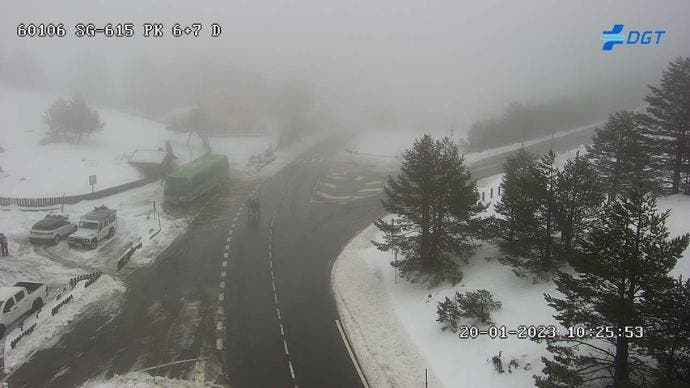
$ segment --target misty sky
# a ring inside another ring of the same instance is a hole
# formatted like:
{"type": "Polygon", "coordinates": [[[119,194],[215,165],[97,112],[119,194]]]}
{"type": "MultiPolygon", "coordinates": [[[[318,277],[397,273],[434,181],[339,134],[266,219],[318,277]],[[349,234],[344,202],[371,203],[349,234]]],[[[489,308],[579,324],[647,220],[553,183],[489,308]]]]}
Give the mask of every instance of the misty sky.
{"type": "Polygon", "coordinates": [[[407,0],[363,1],[139,1],[3,1],[0,22],[4,31],[0,37],[0,54],[9,55],[20,50],[34,56],[52,81],[70,78],[90,57],[106,68],[115,85],[122,69],[143,56],[156,67],[172,66],[182,57],[227,66],[255,75],[265,81],[296,79],[310,84],[316,95],[344,114],[355,114],[363,108],[381,109],[408,117],[423,118],[408,125],[425,125],[425,118],[435,117],[428,125],[465,125],[500,111],[509,101],[543,101],[607,82],[654,83],[665,64],[676,56],[690,56],[690,1],[548,1],[418,1],[407,0]],[[221,38],[209,38],[206,31],[198,38],[76,38],[72,34],[76,23],[134,22],[139,36],[142,22],[164,22],[168,32],[173,23],[219,23],[224,27],[221,38]],[[617,47],[613,52],[602,52],[599,34],[616,22],[631,28],[668,30],[660,46],[617,47]],[[63,22],[71,33],[65,38],[17,38],[15,30],[20,22],[63,22]]]}

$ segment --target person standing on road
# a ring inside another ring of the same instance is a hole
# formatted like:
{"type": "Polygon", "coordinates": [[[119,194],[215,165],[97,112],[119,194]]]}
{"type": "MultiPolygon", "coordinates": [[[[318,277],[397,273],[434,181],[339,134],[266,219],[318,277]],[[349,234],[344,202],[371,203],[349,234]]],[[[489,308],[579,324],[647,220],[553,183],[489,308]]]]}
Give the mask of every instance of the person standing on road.
{"type": "Polygon", "coordinates": [[[248,222],[251,223],[254,216],[254,207],[255,207],[253,198],[251,197],[249,197],[245,203],[246,208],[247,206],[248,214],[248,222]]]}
{"type": "Polygon", "coordinates": [[[3,257],[9,255],[8,248],[8,241],[6,236],[2,233],[0,233],[0,246],[1,252],[3,257]]]}

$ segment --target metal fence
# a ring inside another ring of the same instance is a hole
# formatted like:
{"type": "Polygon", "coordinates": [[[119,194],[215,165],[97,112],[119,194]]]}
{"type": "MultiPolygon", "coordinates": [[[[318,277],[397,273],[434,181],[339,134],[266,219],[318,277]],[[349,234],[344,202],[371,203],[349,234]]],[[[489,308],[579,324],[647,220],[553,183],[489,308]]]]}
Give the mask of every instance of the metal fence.
{"type": "Polygon", "coordinates": [[[157,180],[158,178],[153,177],[151,178],[145,178],[120,185],[85,194],[56,197],[38,197],[28,198],[6,197],[0,197],[0,206],[12,206],[14,205],[25,208],[36,208],[53,206],[65,204],[73,204],[85,200],[89,200],[98,199],[139,187],[157,180]]]}

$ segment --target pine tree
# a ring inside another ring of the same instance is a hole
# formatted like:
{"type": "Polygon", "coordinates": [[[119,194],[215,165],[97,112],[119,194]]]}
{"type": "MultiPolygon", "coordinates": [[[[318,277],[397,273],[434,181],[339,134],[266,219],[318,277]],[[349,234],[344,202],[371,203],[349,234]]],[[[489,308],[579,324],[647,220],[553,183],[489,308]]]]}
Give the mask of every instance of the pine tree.
{"type": "Polygon", "coordinates": [[[644,194],[639,190],[618,197],[604,206],[601,219],[594,223],[579,243],[581,251],[571,260],[576,274],[558,273],[555,283],[563,298],[545,295],[546,302],[557,311],[555,318],[565,327],[582,326],[594,332],[599,327],[611,327],[613,335],[599,340],[562,337],[547,340],[549,351],[554,355],[552,359],[543,357],[545,377],[535,376],[537,387],[565,387],[578,386],[585,382],[610,381],[615,388],[634,386],[640,375],[645,373],[644,363],[637,356],[645,341],[637,336],[615,335],[626,331],[626,327],[646,327],[644,295],[666,289],[668,282],[668,273],[674,266],[688,244],[690,235],[668,239],[669,234],[665,225],[669,212],[657,213],[655,197],[651,194],[644,194]]]}
{"type": "Polygon", "coordinates": [[[474,292],[467,292],[464,294],[456,293],[455,297],[459,312],[460,317],[471,318],[475,318],[482,323],[491,323],[490,315],[492,311],[499,309],[502,305],[502,303],[493,299],[493,295],[488,290],[482,289],[474,292]]]}
{"type": "Polygon", "coordinates": [[[650,292],[645,294],[645,313],[647,329],[645,333],[644,340],[646,351],[655,358],[658,364],[653,375],[656,385],[671,388],[690,387],[690,280],[683,280],[681,276],[678,280],[672,280],[668,288],[660,292],[650,292]]]}
{"type": "MultiPolygon", "coordinates": [[[[668,171],[673,193],[678,193],[681,189],[681,175],[683,164],[690,162],[690,58],[683,58],[679,57],[670,63],[662,75],[660,87],[650,86],[651,93],[645,99],[649,104],[647,111],[652,119],[652,133],[654,137],[654,154],[659,156],[663,160],[665,170],[668,171]]],[[[686,185],[685,192],[690,194],[690,188],[686,185]]]]}
{"type": "Polygon", "coordinates": [[[439,302],[437,309],[437,319],[436,321],[442,324],[442,330],[444,331],[450,329],[453,333],[457,332],[459,325],[459,320],[461,317],[461,313],[455,300],[445,297],[444,301],[439,302]]]}
{"type": "Polygon", "coordinates": [[[87,105],[83,98],[76,94],[70,101],[59,99],[50,107],[43,117],[43,121],[48,126],[49,134],[49,141],[60,141],[67,140],[71,142],[79,143],[83,136],[97,132],[106,125],[100,120],[99,113],[87,105]]]}
{"type": "Polygon", "coordinates": [[[85,100],[80,95],[75,95],[69,105],[69,131],[75,134],[76,138],[76,143],[80,143],[83,136],[97,132],[104,127],[104,123],[100,119],[99,113],[86,104],[85,100]]]}
{"type": "Polygon", "coordinates": [[[610,198],[615,197],[618,193],[635,188],[642,188],[646,191],[651,191],[655,192],[659,190],[657,164],[652,156],[651,142],[646,124],[649,120],[643,115],[630,111],[621,111],[610,115],[603,129],[597,128],[593,137],[593,142],[587,149],[587,157],[599,173],[604,189],[610,198]]]}
{"type": "Polygon", "coordinates": [[[429,134],[415,140],[413,147],[404,152],[400,173],[396,178],[390,177],[384,189],[386,198],[382,202],[385,209],[393,215],[393,223],[379,219],[375,221],[376,226],[384,232],[384,241],[376,243],[378,248],[385,251],[397,248],[404,258],[397,263],[403,277],[411,281],[430,282],[433,287],[443,281],[459,282],[462,276],[455,261],[449,255],[454,254],[465,260],[472,254],[477,246],[473,239],[479,233],[477,215],[485,208],[480,204],[476,184],[465,167],[456,145],[447,137],[440,140],[433,140],[429,134]]]}
{"type": "Polygon", "coordinates": [[[541,272],[548,272],[555,268],[554,249],[554,236],[556,232],[555,218],[556,214],[556,181],[557,171],[554,166],[555,160],[555,154],[551,149],[547,154],[543,155],[536,167],[534,171],[535,175],[533,191],[536,194],[535,199],[538,204],[536,215],[537,226],[539,226],[537,238],[538,246],[538,256],[535,258],[531,258],[525,263],[529,267],[534,268],[541,272]]]}
{"type": "Polygon", "coordinates": [[[495,206],[495,210],[501,217],[497,220],[497,224],[502,247],[512,254],[523,255],[530,253],[533,245],[532,239],[537,229],[537,221],[534,215],[537,210],[537,204],[533,199],[533,194],[527,189],[534,186],[534,176],[533,172],[536,165],[535,156],[521,148],[506,159],[503,165],[504,176],[500,187],[502,196],[495,206]]]}
{"type": "MultiPolygon", "coordinates": [[[[529,273],[540,275],[546,275],[557,267],[554,242],[557,231],[556,224],[556,194],[557,170],[554,166],[555,160],[555,154],[550,150],[546,155],[542,156],[538,162],[527,162],[524,169],[520,168],[514,184],[506,185],[503,192],[504,197],[508,195],[508,201],[502,200],[497,207],[497,214],[510,216],[499,224],[508,229],[504,233],[510,234],[510,228],[516,228],[520,239],[516,241],[504,240],[504,246],[508,248],[508,252],[517,255],[504,257],[501,261],[514,267],[514,272],[519,276],[525,276],[529,273]]],[[[507,175],[508,179],[515,178],[507,175]]],[[[524,154],[518,157],[525,158],[524,154]]]]}
{"type": "Polygon", "coordinates": [[[457,332],[459,325],[459,319],[464,318],[475,319],[483,324],[492,323],[490,316],[492,311],[499,309],[503,304],[499,301],[495,301],[492,294],[488,290],[483,289],[472,292],[467,292],[463,294],[456,292],[453,300],[447,297],[437,305],[437,322],[444,324],[442,330],[450,329],[453,332],[457,332]]]}
{"type": "Polygon", "coordinates": [[[562,170],[557,172],[556,185],[556,222],[561,235],[561,251],[566,255],[570,254],[573,248],[573,244],[581,235],[587,222],[597,217],[596,209],[603,201],[603,193],[597,172],[590,162],[585,158],[580,156],[578,151],[575,158],[567,160],[562,170]]]}

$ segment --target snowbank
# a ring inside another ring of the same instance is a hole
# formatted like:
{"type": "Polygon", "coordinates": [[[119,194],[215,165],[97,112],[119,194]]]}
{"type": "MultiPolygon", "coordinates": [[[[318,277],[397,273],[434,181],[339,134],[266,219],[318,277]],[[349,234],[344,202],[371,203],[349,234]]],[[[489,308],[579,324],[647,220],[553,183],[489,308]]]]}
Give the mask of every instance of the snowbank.
{"type": "Polygon", "coordinates": [[[109,380],[97,380],[89,381],[80,386],[83,388],[117,388],[124,387],[147,388],[190,388],[209,387],[210,385],[185,380],[175,379],[159,376],[152,376],[142,372],[132,372],[127,374],[115,377],[109,380]]]}
{"type": "Polygon", "coordinates": [[[425,362],[416,345],[411,339],[390,301],[390,297],[383,280],[385,276],[381,270],[369,266],[365,253],[371,246],[371,240],[377,236],[377,229],[372,226],[365,230],[347,245],[334,264],[331,282],[340,317],[368,382],[371,387],[423,387],[425,382],[425,368],[429,368],[430,386],[438,387],[439,383],[432,370],[431,363],[425,362]]]}
{"type": "MultiPolygon", "coordinates": [[[[469,164],[476,162],[482,159],[502,154],[508,152],[517,150],[524,146],[525,147],[547,141],[551,139],[553,135],[547,135],[541,137],[500,147],[494,148],[479,152],[469,153],[465,155],[465,162],[469,164]]],[[[554,133],[553,138],[554,140],[577,132],[588,130],[593,130],[594,128],[602,126],[604,122],[597,123],[554,133]]]]}

